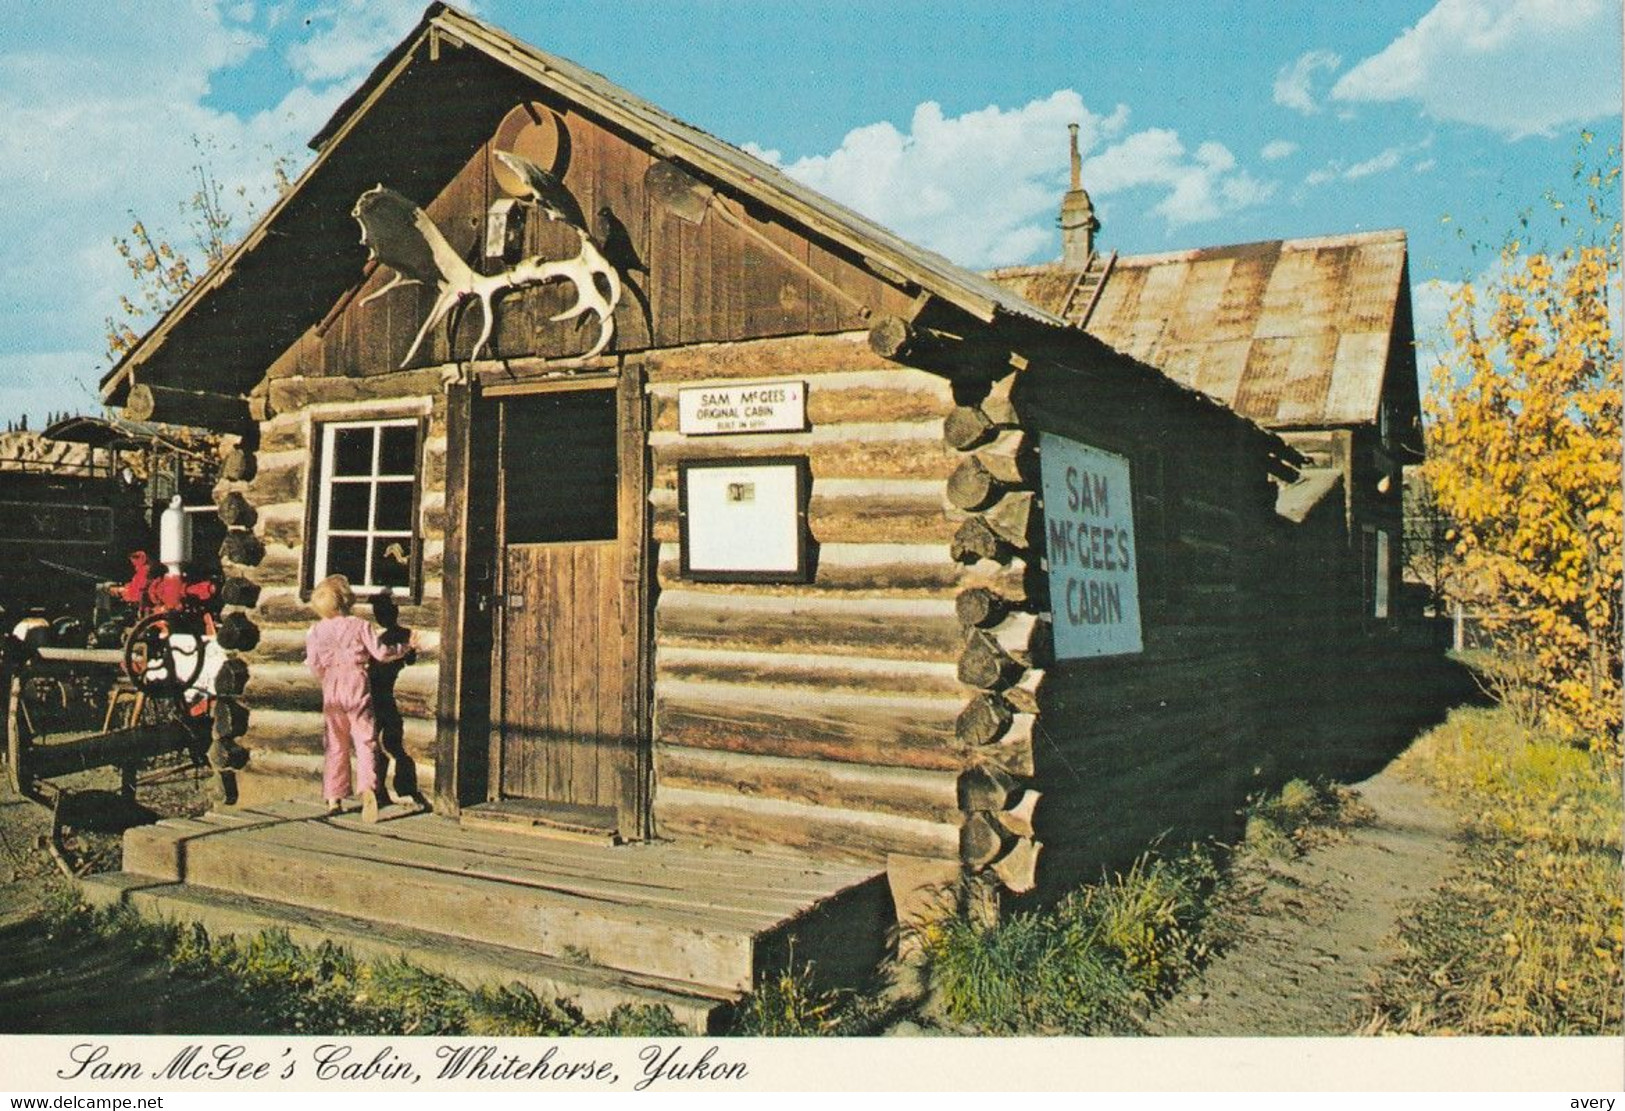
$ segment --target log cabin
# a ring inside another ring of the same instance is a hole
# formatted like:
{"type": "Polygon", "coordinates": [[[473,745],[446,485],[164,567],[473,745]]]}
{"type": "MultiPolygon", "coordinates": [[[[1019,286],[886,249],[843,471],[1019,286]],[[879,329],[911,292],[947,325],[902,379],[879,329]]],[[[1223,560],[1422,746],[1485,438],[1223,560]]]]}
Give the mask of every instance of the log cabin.
{"type": "Polygon", "coordinates": [[[397,946],[463,975],[516,976],[584,1000],[660,999],[702,1027],[790,950],[837,976],[873,963],[891,929],[959,908],[992,914],[1001,898],[1047,898],[1154,843],[1226,834],[1281,742],[1274,674],[1300,618],[1273,590],[1296,552],[1276,504],[1314,461],[1276,432],[1030,297],[923,250],[591,72],[437,3],[314,138],[315,160],[245,238],[103,380],[105,401],[236,437],[219,486],[228,573],[254,583],[226,617],[242,680],[225,726],[251,754],[229,805],[197,822],[167,822],[126,836],[124,872],[93,885],[103,898],[235,926],[276,922],[349,943],[397,946]],[[422,651],[391,680],[400,728],[390,791],[414,802],[372,827],[317,807],[323,729],[319,691],[301,663],[312,585],[338,571],[421,633],[422,651]]]}
{"type": "MultiPolygon", "coordinates": [[[[1096,248],[1100,224],[1082,180],[1075,127],[1071,143],[1072,183],[1061,204],[1062,258],[1052,263],[1006,267],[989,273],[995,281],[1110,345],[1274,432],[1302,457],[1295,480],[1278,485],[1277,512],[1281,520],[1276,630],[1283,650],[1271,671],[1296,693],[1280,711],[1319,737],[1296,751],[1324,757],[1298,766],[1347,776],[1383,750],[1381,714],[1370,713],[1372,689],[1410,687],[1419,706],[1437,701],[1417,680],[1452,682],[1438,671],[1437,639],[1423,621],[1424,594],[1403,589],[1403,469],[1424,459],[1405,232],[1395,229],[1130,256],[1096,248]]],[[[1404,729],[1389,710],[1390,729],[1404,729]]]]}

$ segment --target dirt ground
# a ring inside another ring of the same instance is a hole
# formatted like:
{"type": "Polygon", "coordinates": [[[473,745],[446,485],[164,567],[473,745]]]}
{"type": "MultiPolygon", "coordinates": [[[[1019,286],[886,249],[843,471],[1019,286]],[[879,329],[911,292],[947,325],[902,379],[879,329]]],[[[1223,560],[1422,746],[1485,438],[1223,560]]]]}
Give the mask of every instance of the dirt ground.
{"type": "MultiPolygon", "coordinates": [[[[1452,820],[1425,788],[1386,772],[1357,786],[1372,820],[1332,836],[1298,859],[1252,863],[1238,878],[1235,940],[1218,959],[1152,1016],[1148,1033],[1169,1036],[1306,1036],[1357,1033],[1367,1015],[1366,989],[1380,966],[1397,955],[1395,932],[1405,910],[1442,882],[1455,857],[1452,820]]],[[[67,948],[47,934],[38,912],[65,880],[43,844],[51,829],[51,811],[0,787],[0,1032],[258,1032],[255,1018],[168,977],[161,965],[114,961],[90,944],[67,948]]],[[[207,778],[183,767],[144,776],[136,802],[162,814],[195,813],[208,806],[207,778]]],[[[118,833],[71,809],[65,813],[67,861],[90,870],[115,869],[119,861],[118,833]]],[[[108,806],[118,782],[111,773],[92,773],[72,783],[91,810],[108,806]]]]}
{"type": "MultiPolygon", "coordinates": [[[[89,937],[68,938],[52,935],[41,912],[68,881],[45,846],[52,829],[52,810],[19,796],[6,785],[0,787],[0,1033],[271,1033],[214,985],[182,982],[170,976],[163,961],[112,949],[89,937]]],[[[174,815],[199,813],[209,805],[207,773],[178,766],[147,773],[140,781],[133,807],[118,796],[118,775],[109,771],[84,773],[64,780],[72,791],[63,807],[62,856],[67,865],[88,871],[117,870],[120,858],[119,829],[147,813],[174,815]]]]}
{"type": "Polygon", "coordinates": [[[1458,855],[1452,818],[1426,787],[1386,771],[1356,786],[1361,800],[1372,813],[1369,821],[1335,834],[1295,860],[1256,862],[1239,876],[1239,918],[1236,943],[1154,1014],[1148,1032],[1166,1036],[1328,1036],[1358,1033],[1371,1013],[1366,993],[1380,966],[1400,955],[1395,931],[1406,910],[1429,895],[1446,877],[1458,855]]]}

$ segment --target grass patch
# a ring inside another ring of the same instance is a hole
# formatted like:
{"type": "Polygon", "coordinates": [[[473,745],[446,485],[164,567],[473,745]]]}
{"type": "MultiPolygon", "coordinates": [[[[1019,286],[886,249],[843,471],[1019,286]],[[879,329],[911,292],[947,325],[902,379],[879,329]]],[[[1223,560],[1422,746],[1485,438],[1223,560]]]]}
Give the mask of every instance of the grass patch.
{"type": "Polygon", "coordinates": [[[1423,1034],[1620,1035],[1625,947],[1625,908],[1622,904],[1620,766],[1617,761],[1525,727],[1507,710],[1457,710],[1444,724],[1422,737],[1402,759],[1401,769],[1432,784],[1459,814],[1467,839],[1464,868],[1401,929],[1408,955],[1385,976],[1368,1029],[1423,1034]]]}
{"type": "Polygon", "coordinates": [[[285,931],[274,930],[247,937],[210,935],[202,926],[153,923],[124,908],[97,910],[84,905],[70,894],[58,899],[48,912],[51,930],[64,937],[93,937],[115,953],[164,962],[171,977],[205,985],[235,999],[263,1025],[263,1031],[305,1035],[576,1036],[672,1036],[686,1033],[665,1007],[618,1007],[605,1020],[588,1020],[569,1002],[542,999],[521,984],[469,988],[446,977],[424,971],[399,958],[362,961],[330,942],[311,947],[296,945],[285,931]]]}
{"type": "Polygon", "coordinates": [[[1342,785],[1293,779],[1284,784],[1278,793],[1254,800],[1247,807],[1243,850],[1267,859],[1285,860],[1299,856],[1348,828],[1369,820],[1371,812],[1352,789],[1342,785]]]}
{"type": "Polygon", "coordinates": [[[819,1036],[839,1033],[847,1021],[854,1001],[853,993],[819,990],[814,986],[812,966],[806,964],[799,970],[786,968],[765,979],[754,993],[740,1003],[731,1032],[740,1036],[791,1037],[819,1036]]]}
{"type": "Polygon", "coordinates": [[[987,1034],[1095,1034],[1133,1031],[1146,1007],[1204,961],[1208,948],[1202,927],[1219,874],[1211,852],[1195,848],[1178,858],[1142,857],[1127,871],[1071,893],[1050,911],[1012,914],[993,926],[957,917],[926,931],[927,972],[936,1007],[949,1024],[987,1034]]]}

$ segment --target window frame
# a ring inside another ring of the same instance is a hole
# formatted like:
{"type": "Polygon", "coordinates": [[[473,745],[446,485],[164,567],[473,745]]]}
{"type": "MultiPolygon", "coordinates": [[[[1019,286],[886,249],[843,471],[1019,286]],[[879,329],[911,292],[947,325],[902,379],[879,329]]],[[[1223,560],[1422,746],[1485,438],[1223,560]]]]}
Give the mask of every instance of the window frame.
{"type": "Polygon", "coordinates": [[[1400,578],[1396,576],[1394,531],[1385,525],[1362,525],[1362,548],[1361,568],[1364,620],[1374,623],[1392,622],[1396,617],[1395,594],[1396,583],[1400,578]]]}
{"type": "Polygon", "coordinates": [[[394,597],[415,604],[421,602],[423,545],[422,526],[423,483],[427,422],[422,415],[390,417],[335,417],[314,422],[311,428],[311,451],[306,493],[306,522],[300,597],[307,602],[314,585],[331,572],[327,561],[328,541],[333,533],[329,526],[336,434],[344,429],[365,428],[373,431],[371,471],[364,479],[371,488],[368,517],[370,526],[365,530],[338,530],[339,535],[363,535],[369,538],[367,573],[371,575],[371,541],[380,536],[408,539],[410,551],[406,586],[386,586],[351,582],[359,598],[386,590],[394,597]],[[380,480],[398,482],[405,479],[405,474],[379,474],[382,428],[407,426],[414,430],[409,527],[405,530],[379,530],[371,528],[380,480]]]}

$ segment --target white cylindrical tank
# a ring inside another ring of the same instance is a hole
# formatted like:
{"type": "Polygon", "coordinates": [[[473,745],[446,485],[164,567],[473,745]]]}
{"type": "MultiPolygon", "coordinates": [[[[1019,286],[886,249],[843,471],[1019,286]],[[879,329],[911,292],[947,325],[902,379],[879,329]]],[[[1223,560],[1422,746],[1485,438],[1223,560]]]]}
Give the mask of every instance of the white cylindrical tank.
{"type": "Polygon", "coordinates": [[[186,564],[190,562],[192,554],[192,541],[191,522],[182,505],[182,498],[177,495],[172,498],[169,505],[162,513],[160,522],[159,553],[160,562],[166,565],[170,574],[180,574],[186,564]]]}

